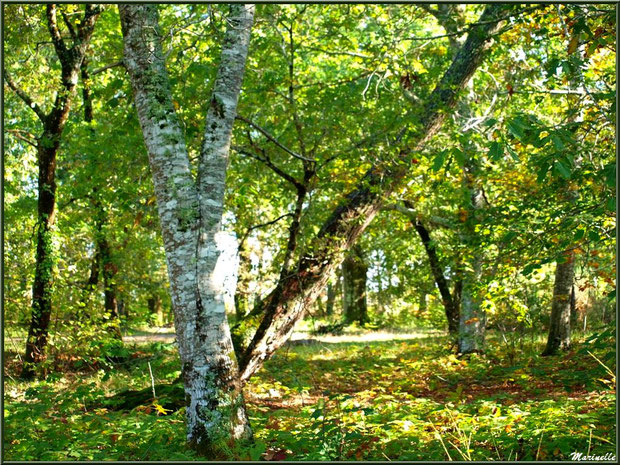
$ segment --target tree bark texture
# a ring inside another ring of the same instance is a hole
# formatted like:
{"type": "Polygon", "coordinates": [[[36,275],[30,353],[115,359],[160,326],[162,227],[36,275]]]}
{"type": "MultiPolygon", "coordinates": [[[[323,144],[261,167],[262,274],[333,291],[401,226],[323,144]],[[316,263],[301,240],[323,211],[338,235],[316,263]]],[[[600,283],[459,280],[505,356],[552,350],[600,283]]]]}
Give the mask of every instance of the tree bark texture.
{"type": "Polygon", "coordinates": [[[188,441],[193,448],[210,457],[217,457],[219,451],[235,440],[250,437],[250,432],[221,289],[217,283],[219,251],[217,241],[221,226],[225,180],[231,134],[245,66],[254,11],[254,5],[231,4],[220,61],[206,119],[205,133],[200,156],[198,180],[193,179],[183,132],[173,106],[169,81],[162,52],[156,5],[119,4],[125,48],[125,62],[132,84],[137,111],[148,151],[166,254],[177,338],[187,403],[186,416],[188,441]]]}
{"type": "Polygon", "coordinates": [[[481,304],[480,281],[482,266],[481,255],[476,251],[477,237],[475,227],[478,221],[478,215],[484,204],[484,196],[477,177],[479,167],[478,161],[472,158],[466,161],[463,171],[463,185],[469,192],[470,201],[464,208],[466,214],[461,237],[462,244],[473,251],[469,269],[460,269],[459,274],[462,279],[458,345],[458,352],[462,354],[477,353],[482,353],[484,349],[486,322],[486,313],[481,304]]]}
{"type": "Polygon", "coordinates": [[[384,201],[403,181],[407,175],[412,153],[422,150],[439,129],[449,112],[456,104],[458,95],[482,61],[492,36],[498,31],[500,14],[505,11],[506,6],[494,4],[486,6],[477,26],[472,27],[465,42],[456,55],[451,65],[420,110],[420,125],[407,136],[408,143],[404,146],[395,160],[376,164],[369,169],[357,186],[331,214],[315,237],[308,252],[302,254],[296,265],[291,268],[294,272],[282,278],[273,291],[260,303],[264,316],[253,339],[241,358],[240,363],[242,381],[247,381],[278,348],[289,338],[296,323],[302,316],[305,308],[310,307],[327,283],[329,277],[342,260],[343,253],[351,247],[382,207],[384,201]]]}
{"type": "Polygon", "coordinates": [[[346,256],[342,264],[343,290],[343,307],[344,319],[347,324],[351,324],[356,322],[362,325],[369,321],[367,309],[367,297],[366,290],[367,272],[368,268],[358,247],[354,247],[346,256]]]}
{"type": "Polygon", "coordinates": [[[98,5],[86,5],[84,14],[78,27],[72,47],[67,46],[58,29],[56,4],[48,4],[46,8],[47,24],[55,50],[61,65],[61,84],[51,110],[47,115],[19,89],[7,79],[8,83],[35,112],[43,124],[43,132],[37,140],[38,187],[35,272],[33,287],[32,313],[26,346],[22,376],[27,379],[34,377],[34,366],[45,359],[45,353],[52,310],[53,283],[53,270],[55,263],[53,240],[53,232],[56,216],[55,202],[56,198],[56,163],[62,135],[71,109],[80,71],[96,22],[101,10],[98,5]]]}
{"type": "Polygon", "coordinates": [[[570,330],[571,296],[573,287],[574,273],[574,251],[570,250],[564,253],[565,262],[557,263],[556,268],[549,331],[546,347],[542,355],[546,356],[555,354],[561,350],[566,350],[570,348],[570,330]]]}

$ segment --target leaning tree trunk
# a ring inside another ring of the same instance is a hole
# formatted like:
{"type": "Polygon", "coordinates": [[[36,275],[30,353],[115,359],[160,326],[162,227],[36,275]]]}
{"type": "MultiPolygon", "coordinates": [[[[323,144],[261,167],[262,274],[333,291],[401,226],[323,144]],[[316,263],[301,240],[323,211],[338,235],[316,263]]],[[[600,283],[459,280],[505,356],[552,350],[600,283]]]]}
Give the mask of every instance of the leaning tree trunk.
{"type": "Polygon", "coordinates": [[[219,251],[216,237],[221,228],[226,171],[231,134],[244,72],[254,11],[254,5],[231,4],[219,65],[206,119],[204,139],[201,150],[197,182],[193,178],[183,132],[174,108],[169,80],[165,67],[156,5],[119,4],[124,39],[125,61],[133,88],[135,102],[149,156],[166,254],[175,324],[186,397],[187,438],[190,446],[211,458],[216,457],[238,439],[248,438],[251,434],[247,417],[221,289],[216,278],[219,251]]]}
{"type": "Polygon", "coordinates": [[[354,247],[346,256],[342,264],[343,292],[343,306],[344,320],[348,325],[356,322],[362,325],[368,322],[366,285],[367,281],[367,272],[368,268],[358,247],[354,247]]]}
{"type": "MultiPolygon", "coordinates": [[[[429,232],[419,218],[415,218],[412,222],[421,240],[426,251],[431,271],[436,285],[439,290],[444,308],[448,325],[448,330],[450,335],[455,336],[458,334],[459,322],[459,316],[460,310],[456,300],[451,293],[448,282],[444,275],[443,269],[440,264],[435,245],[430,236],[429,232]]],[[[422,295],[426,298],[425,294],[422,295]]]]}
{"type": "Polygon", "coordinates": [[[424,104],[420,106],[420,125],[402,136],[409,141],[392,162],[385,161],[371,167],[358,185],[332,213],[309,246],[308,252],[302,255],[297,264],[292,268],[295,272],[281,278],[273,291],[260,303],[264,316],[253,339],[241,358],[240,363],[242,381],[247,381],[278,348],[289,338],[296,323],[303,315],[305,307],[310,307],[327,283],[329,277],[342,260],[343,253],[351,247],[383,206],[383,201],[405,180],[414,153],[422,150],[439,129],[450,110],[455,106],[460,92],[483,60],[491,38],[499,29],[500,17],[509,6],[493,4],[486,7],[477,25],[472,27],[465,42],[456,55],[451,65],[424,104]]]}
{"type": "Polygon", "coordinates": [[[560,350],[567,350],[570,346],[570,325],[571,303],[571,292],[573,287],[574,271],[574,250],[569,250],[564,253],[564,257],[565,261],[557,263],[556,268],[551,314],[548,338],[546,347],[542,355],[546,356],[555,354],[560,350]]]}
{"type": "Polygon", "coordinates": [[[28,379],[33,378],[35,365],[44,361],[52,309],[53,279],[55,260],[53,243],[54,239],[53,229],[56,217],[56,161],[61,139],[72,105],[81,65],[87,51],[97,18],[100,13],[100,7],[93,5],[86,5],[84,15],[76,29],[72,30],[73,44],[68,47],[58,28],[56,5],[48,4],[46,8],[47,23],[53,44],[61,66],[61,83],[51,111],[47,114],[5,74],[5,79],[9,85],[28,105],[37,115],[43,124],[43,132],[37,140],[38,186],[37,221],[37,239],[31,321],[28,333],[22,373],[22,377],[28,379]]]}

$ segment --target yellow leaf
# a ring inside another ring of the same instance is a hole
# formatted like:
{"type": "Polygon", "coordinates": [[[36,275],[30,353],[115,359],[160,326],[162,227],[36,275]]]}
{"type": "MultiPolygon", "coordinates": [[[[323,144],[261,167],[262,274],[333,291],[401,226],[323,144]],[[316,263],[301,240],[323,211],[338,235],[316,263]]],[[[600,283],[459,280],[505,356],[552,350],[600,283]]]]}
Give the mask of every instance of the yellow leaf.
{"type": "Polygon", "coordinates": [[[153,406],[156,410],[158,413],[159,414],[164,415],[173,410],[165,409],[164,407],[157,403],[154,403],[153,406]]]}
{"type": "Polygon", "coordinates": [[[578,36],[573,36],[570,41],[568,47],[567,52],[569,55],[574,53],[577,49],[578,43],[578,36]]]}

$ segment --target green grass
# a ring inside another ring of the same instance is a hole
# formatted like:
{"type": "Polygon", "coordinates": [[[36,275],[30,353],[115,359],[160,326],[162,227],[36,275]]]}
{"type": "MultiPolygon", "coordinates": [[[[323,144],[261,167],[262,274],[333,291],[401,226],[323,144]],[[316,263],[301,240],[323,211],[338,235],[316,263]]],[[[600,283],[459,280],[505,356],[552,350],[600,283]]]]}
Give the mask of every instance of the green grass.
{"type": "MultiPolygon", "coordinates": [[[[314,342],[282,348],[249,383],[245,393],[257,445],[251,450],[235,451],[238,459],[268,458],[302,460],[567,460],[573,451],[601,455],[615,451],[615,382],[603,365],[615,370],[612,342],[593,341],[558,357],[538,357],[542,341],[534,339],[513,352],[491,335],[487,355],[461,360],[450,354],[446,338],[435,336],[406,337],[395,334],[393,340],[373,340],[372,335],[361,334],[343,338],[345,342],[314,342]]],[[[5,385],[5,460],[199,460],[184,444],[183,410],[163,415],[147,404],[125,413],[95,406],[105,397],[124,390],[149,388],[151,382],[147,362],[151,365],[157,383],[172,382],[179,374],[177,353],[171,344],[156,343],[131,347],[131,356],[125,363],[91,372],[70,372],[49,376],[47,381],[25,383],[8,378],[5,385]]]]}

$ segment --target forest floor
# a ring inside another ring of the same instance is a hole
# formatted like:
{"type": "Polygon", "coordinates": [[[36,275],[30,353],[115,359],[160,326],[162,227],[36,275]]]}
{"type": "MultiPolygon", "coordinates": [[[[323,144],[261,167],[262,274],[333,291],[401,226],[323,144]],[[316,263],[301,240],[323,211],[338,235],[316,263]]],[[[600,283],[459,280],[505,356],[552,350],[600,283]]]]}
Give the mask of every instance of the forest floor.
{"type": "MultiPolygon", "coordinates": [[[[490,333],[487,354],[460,359],[453,355],[447,337],[433,332],[377,332],[357,331],[338,336],[313,336],[300,332],[268,362],[246,387],[246,401],[256,440],[253,449],[230,452],[242,460],[568,460],[573,452],[601,456],[615,452],[616,419],[614,340],[592,337],[577,343],[570,352],[555,357],[539,357],[543,340],[540,336],[514,343],[490,333]]],[[[82,363],[78,356],[65,364],[62,372],[51,373],[45,381],[23,382],[15,379],[17,353],[5,352],[4,460],[198,460],[184,445],[184,415],[160,393],[157,403],[151,398],[129,410],[122,410],[105,400],[127,389],[151,389],[150,365],[157,389],[179,377],[179,362],[171,332],[138,332],[124,339],[128,349],[122,362],[82,363]]]]}

